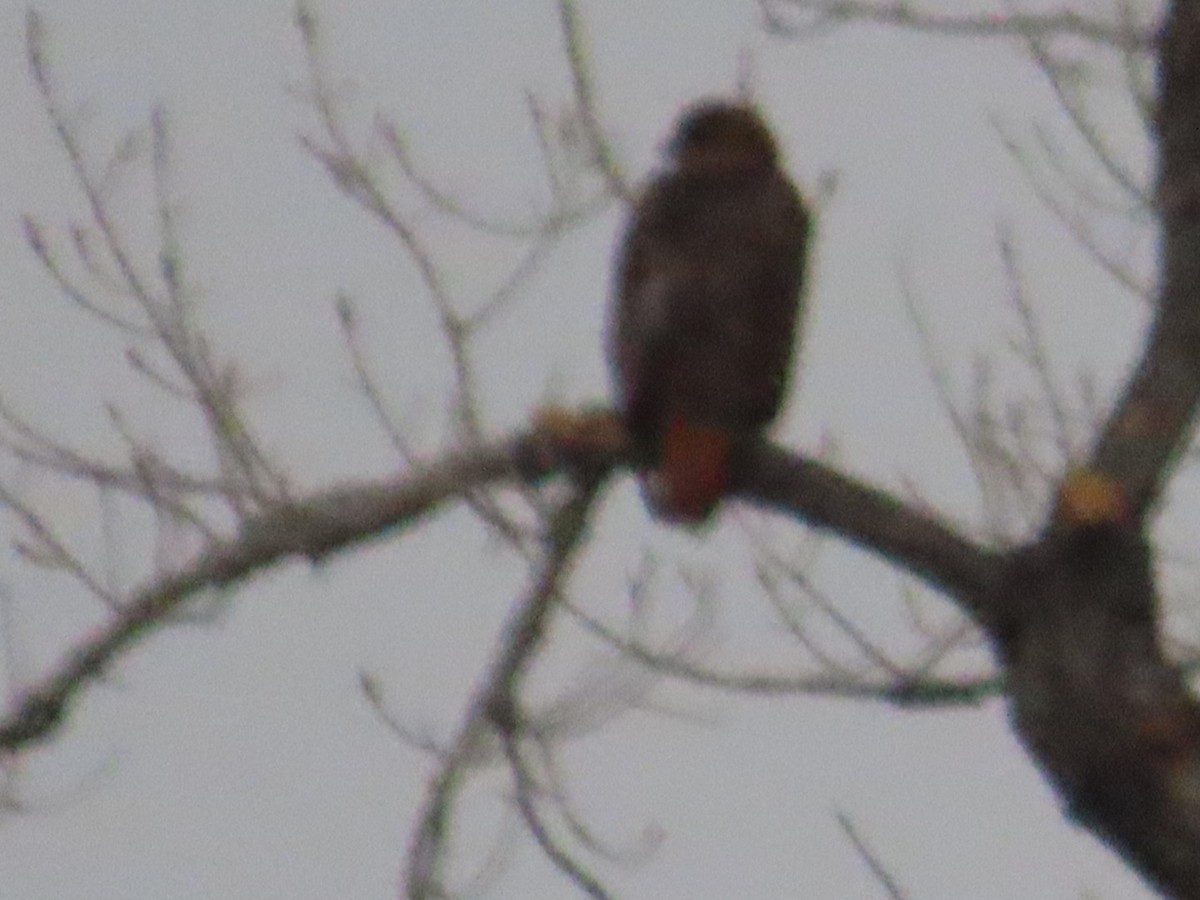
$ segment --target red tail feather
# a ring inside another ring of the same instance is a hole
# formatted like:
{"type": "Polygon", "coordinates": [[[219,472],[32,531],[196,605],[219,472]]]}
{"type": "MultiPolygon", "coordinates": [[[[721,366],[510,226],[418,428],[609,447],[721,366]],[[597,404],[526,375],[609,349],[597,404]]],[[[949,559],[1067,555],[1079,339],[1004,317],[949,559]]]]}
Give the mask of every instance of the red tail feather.
{"type": "Polygon", "coordinates": [[[692,424],[677,416],[670,421],[662,440],[659,467],[652,477],[649,488],[651,503],[656,513],[664,518],[696,524],[707,519],[728,487],[731,438],[728,431],[717,427],[692,424]]]}

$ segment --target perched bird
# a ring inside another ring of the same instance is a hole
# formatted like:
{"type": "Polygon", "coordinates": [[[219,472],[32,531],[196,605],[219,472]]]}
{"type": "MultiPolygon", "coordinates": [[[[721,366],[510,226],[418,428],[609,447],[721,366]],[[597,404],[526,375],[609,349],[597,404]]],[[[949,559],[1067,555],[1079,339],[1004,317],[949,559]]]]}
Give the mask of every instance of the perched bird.
{"type": "Polygon", "coordinates": [[[778,413],[786,392],[800,315],[809,219],[802,197],[780,166],[776,141],[760,114],[748,104],[716,100],[699,103],[684,113],[668,146],[666,166],[648,185],[635,205],[619,253],[607,348],[620,414],[642,459],[644,494],[653,513],[666,520],[698,525],[709,517],[729,484],[731,459],[739,447],[758,437],[778,413]]]}

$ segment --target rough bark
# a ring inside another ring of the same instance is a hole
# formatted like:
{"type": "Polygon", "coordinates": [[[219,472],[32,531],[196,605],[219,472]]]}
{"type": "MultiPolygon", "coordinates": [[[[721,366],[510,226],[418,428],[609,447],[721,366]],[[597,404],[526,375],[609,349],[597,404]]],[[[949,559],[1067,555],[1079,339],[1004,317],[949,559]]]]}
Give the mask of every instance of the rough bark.
{"type": "Polygon", "coordinates": [[[1084,467],[1088,498],[1070,496],[1083,483],[1065,474],[1059,506],[1041,535],[1025,547],[995,555],[962,539],[932,519],[892,507],[892,500],[808,463],[767,452],[750,461],[743,476],[743,493],[767,505],[792,509],[811,522],[871,548],[945,590],[985,629],[1006,672],[1011,719],[1018,735],[1062,798],[1068,814],[1104,840],[1168,897],[1200,898],[1200,710],[1178,668],[1162,650],[1153,554],[1146,536],[1149,522],[1184,447],[1192,441],[1200,386],[1200,1],[1177,0],[1168,9],[1158,43],[1159,91],[1156,125],[1159,153],[1156,198],[1161,225],[1159,297],[1143,354],[1084,467]]]}
{"type": "Polygon", "coordinates": [[[1015,728],[1076,819],[1102,837],[1167,896],[1200,898],[1200,708],[1187,690],[1178,667],[1165,657],[1158,637],[1158,605],[1152,554],[1146,536],[1147,520],[1174,468],[1180,449],[1191,441],[1200,386],[1200,3],[1182,0],[1171,5],[1160,36],[1157,199],[1162,227],[1160,291],[1155,319],[1141,360],[1097,444],[1088,468],[1110,479],[1114,490],[1123,496],[1128,519],[1095,524],[1052,522],[1038,542],[1009,556],[1000,590],[995,593],[991,633],[1007,669],[1011,713],[1015,728]]]}

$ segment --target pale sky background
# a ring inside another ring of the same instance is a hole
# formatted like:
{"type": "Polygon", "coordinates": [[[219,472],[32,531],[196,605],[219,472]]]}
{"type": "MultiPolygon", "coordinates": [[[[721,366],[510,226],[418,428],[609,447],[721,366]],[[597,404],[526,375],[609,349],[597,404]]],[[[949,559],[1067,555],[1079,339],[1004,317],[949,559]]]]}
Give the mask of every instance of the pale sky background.
{"type": "MultiPolygon", "coordinates": [[[[230,594],[215,621],[157,633],[88,693],[54,743],[26,754],[12,776],[27,811],[0,813],[0,900],[122,900],[395,898],[410,831],[432,763],[388,733],[359,693],[359,672],[374,673],[397,714],[439,738],[451,735],[524,574],[461,512],[322,565],[287,565],[230,594]]],[[[778,436],[807,451],[832,441],[842,466],[897,491],[914,484],[928,503],[962,522],[979,523],[978,492],[923,371],[896,272],[906,267],[962,397],[977,353],[998,353],[998,384],[1024,387],[1005,348],[1016,332],[994,243],[997,223],[1009,222],[1064,382],[1088,369],[1106,399],[1133,359],[1146,311],[1086,264],[1063,227],[1042,209],[999,142],[993,119],[1032,144],[1036,125],[1065,140],[1069,130],[1041,76],[1006,42],[958,41],[859,27],[801,43],[767,38],[751,0],[582,0],[604,122],[630,175],[645,175],[676,112],[694,97],[733,90],[742,57],[752,57],[756,96],[778,130],[792,173],[812,190],[823,172],[837,172],[839,186],[820,219],[802,373],[778,436]]],[[[448,362],[412,268],[378,226],[341,195],[296,140],[315,120],[299,94],[303,58],[288,1],[59,0],[42,4],[53,76],[99,166],[115,140],[164,103],[171,123],[187,272],[215,345],[250,382],[247,409],[300,490],[395,471],[397,464],[357,391],[332,309],[338,289],[356,298],[374,367],[421,446],[439,447],[448,362]]],[[[873,897],[882,895],[833,819],[848,813],[914,900],[1085,897],[1126,900],[1151,896],[1111,853],[1070,823],[1007,727],[1004,704],[931,712],[812,698],[744,699],[664,682],[652,700],[673,713],[632,712],[565,746],[562,757],[579,810],[612,845],[632,848],[648,828],[664,835],[657,852],[637,864],[590,861],[619,898],[873,897]]],[[[571,97],[552,0],[433,2],[347,0],[315,4],[348,125],[365,147],[375,109],[394,118],[438,182],[493,214],[526,215],[545,199],[524,106],[528,90],[556,108],[571,97]]],[[[123,364],[123,343],[87,322],[54,289],[22,242],[19,216],[31,212],[56,233],[82,209],[25,67],[23,5],[0,3],[0,264],[0,396],[57,436],[112,451],[102,403],[117,402],[166,455],[206,463],[180,411],[149,405],[123,364]]],[[[608,389],[599,340],[619,210],[613,208],[564,242],[478,350],[489,424],[497,433],[520,424],[541,400],[593,401],[608,389]]],[[[731,506],[716,532],[696,541],[649,524],[626,478],[603,504],[573,590],[578,603],[617,622],[645,547],[657,554],[665,622],[687,606],[678,565],[703,573],[717,602],[722,662],[797,664],[750,578],[745,527],[761,529],[766,518],[731,506]]],[[[0,564],[15,623],[5,664],[18,681],[37,678],[98,620],[97,608],[64,578],[25,567],[10,553],[0,564]]],[[[845,610],[891,648],[912,647],[895,573],[827,542],[811,572],[845,610]]],[[[463,301],[482,295],[514,253],[410,206],[443,253],[463,301]]],[[[486,855],[508,778],[484,772],[460,805],[456,871],[466,876],[486,855]]],[[[96,498],[5,466],[83,550],[100,560],[96,498]]],[[[525,838],[483,897],[570,897],[574,894],[525,838]]],[[[1147,149],[1122,97],[1119,72],[1099,70],[1093,100],[1115,143],[1145,172],[1147,149]]],[[[535,695],[553,699],[601,649],[562,621],[560,642],[538,669],[535,695]]],[[[121,509],[108,565],[129,588],[149,575],[147,522],[121,509]]],[[[144,157],[113,188],[121,225],[151,260],[144,157]]],[[[1113,221],[1105,232],[1141,260],[1151,257],[1148,235],[1113,221]]],[[[801,526],[781,521],[770,534],[778,547],[811,549],[801,526]]],[[[1193,634],[1196,616],[1180,601],[1171,610],[1193,634]]],[[[1193,579],[1167,566],[1173,587],[1193,579]]]]}

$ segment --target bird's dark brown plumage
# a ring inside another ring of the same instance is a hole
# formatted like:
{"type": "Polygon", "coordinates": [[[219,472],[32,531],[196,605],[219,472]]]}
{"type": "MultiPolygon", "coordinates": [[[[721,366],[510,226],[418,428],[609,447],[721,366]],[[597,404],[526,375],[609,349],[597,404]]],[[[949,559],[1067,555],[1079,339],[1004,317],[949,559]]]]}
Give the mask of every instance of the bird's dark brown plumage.
{"type": "Polygon", "coordinates": [[[655,513],[665,518],[697,523],[707,518],[727,486],[730,454],[740,444],[759,435],[779,411],[787,388],[800,316],[809,218],[797,189],[779,167],[776,145],[768,126],[751,106],[713,100],[693,107],[680,119],[669,147],[667,168],[651,181],[634,208],[618,258],[616,294],[608,336],[608,353],[622,415],[648,466],[647,496],[655,513]]]}

